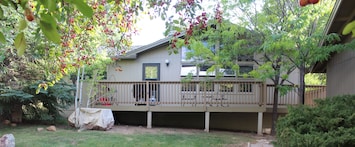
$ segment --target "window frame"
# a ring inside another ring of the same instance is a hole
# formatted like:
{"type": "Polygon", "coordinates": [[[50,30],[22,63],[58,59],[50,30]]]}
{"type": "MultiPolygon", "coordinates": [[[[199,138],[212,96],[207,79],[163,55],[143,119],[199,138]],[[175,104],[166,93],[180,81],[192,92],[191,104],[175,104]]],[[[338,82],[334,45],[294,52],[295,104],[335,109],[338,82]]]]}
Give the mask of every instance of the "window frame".
{"type": "Polygon", "coordinates": [[[143,80],[158,81],[160,80],[160,63],[143,63],[142,68],[142,78],[143,80]],[[146,67],[155,67],[157,68],[157,72],[156,75],[157,73],[157,78],[146,78],[146,67]]]}

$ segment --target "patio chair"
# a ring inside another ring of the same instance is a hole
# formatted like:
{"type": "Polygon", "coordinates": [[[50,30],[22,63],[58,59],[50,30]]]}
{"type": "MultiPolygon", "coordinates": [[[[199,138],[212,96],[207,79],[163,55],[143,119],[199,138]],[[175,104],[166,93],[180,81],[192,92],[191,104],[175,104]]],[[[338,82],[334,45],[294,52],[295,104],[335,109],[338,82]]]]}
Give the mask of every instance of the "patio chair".
{"type": "Polygon", "coordinates": [[[195,92],[182,92],[181,95],[181,105],[183,106],[186,104],[184,103],[189,104],[190,104],[191,102],[192,106],[196,106],[197,102],[197,96],[195,92]]]}

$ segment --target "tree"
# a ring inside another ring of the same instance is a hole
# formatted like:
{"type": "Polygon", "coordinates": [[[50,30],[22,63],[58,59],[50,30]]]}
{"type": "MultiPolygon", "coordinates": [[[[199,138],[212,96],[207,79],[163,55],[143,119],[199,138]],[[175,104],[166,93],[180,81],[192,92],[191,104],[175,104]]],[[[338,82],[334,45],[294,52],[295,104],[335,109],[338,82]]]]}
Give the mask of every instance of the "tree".
{"type": "MultiPolygon", "coordinates": [[[[278,116],[277,109],[279,96],[286,93],[291,87],[284,84],[298,86],[299,90],[300,102],[302,105],[304,94],[304,75],[308,72],[311,65],[318,61],[322,61],[328,58],[331,52],[339,51],[349,47],[340,45],[332,46],[334,45],[319,46],[321,41],[325,43],[336,41],[338,38],[337,34],[324,35],[323,29],[328,19],[333,3],[332,1],[322,1],[321,4],[300,7],[298,1],[294,0],[275,0],[259,1],[255,0],[239,1],[233,1],[223,0],[221,6],[223,7],[223,11],[216,9],[214,18],[207,13],[208,20],[204,18],[205,14],[197,17],[196,22],[190,22],[190,27],[186,28],[186,34],[184,40],[173,39],[171,48],[185,46],[192,50],[190,56],[213,65],[208,71],[212,72],[216,72],[218,77],[219,69],[228,67],[238,71],[239,66],[236,64],[239,55],[257,55],[253,60],[259,66],[248,75],[264,80],[270,80],[275,85],[272,126],[272,133],[275,134],[275,126],[278,116]],[[289,81],[289,76],[297,68],[300,72],[299,85],[289,81]],[[215,46],[215,52],[211,51],[211,46],[215,46]],[[226,23],[226,19],[233,21],[233,23],[226,23]],[[203,42],[208,42],[207,46],[203,42]]],[[[178,32],[173,35],[179,36],[178,32]]]]}
{"type": "Polygon", "coordinates": [[[322,5],[311,5],[304,7],[299,7],[298,1],[274,0],[269,0],[262,3],[259,1],[236,2],[235,5],[228,5],[227,8],[235,7],[239,8],[239,15],[242,23],[241,24],[256,31],[261,36],[260,40],[262,45],[254,50],[250,51],[264,55],[259,61],[255,60],[259,67],[258,69],[252,72],[253,75],[262,79],[269,78],[272,80],[275,86],[274,94],[274,98],[272,126],[272,133],[275,134],[275,126],[277,118],[277,108],[279,92],[285,89],[284,85],[288,80],[289,74],[296,69],[300,70],[299,89],[300,103],[303,104],[304,94],[304,77],[307,72],[309,67],[317,61],[325,60],[330,54],[332,52],[345,48],[343,47],[324,46],[326,47],[319,46],[319,42],[322,41],[328,42],[338,38],[333,34],[327,36],[323,34],[325,24],[329,17],[333,3],[330,1],[322,1],[322,5]]]}
{"type": "Polygon", "coordinates": [[[143,13],[150,12],[153,17],[160,16],[165,19],[168,15],[167,12],[170,7],[174,6],[174,10],[178,13],[183,14],[178,18],[173,18],[169,19],[167,24],[178,21],[184,22],[184,19],[192,17],[200,2],[199,0],[181,0],[174,3],[170,0],[151,0],[144,2],[137,0],[129,0],[125,1],[113,0],[53,0],[49,1],[39,0],[4,0],[0,2],[0,22],[1,27],[0,32],[0,52],[1,86],[0,99],[4,100],[10,97],[14,99],[17,97],[28,98],[28,96],[18,95],[15,91],[22,91],[30,85],[39,81],[35,94],[41,94],[41,90],[52,86],[65,76],[85,65],[91,65],[95,60],[95,56],[99,47],[109,48],[110,55],[124,54],[131,44],[131,35],[137,32],[134,25],[138,18],[138,14],[143,13]],[[15,95],[8,95],[9,91],[15,95]]]}
{"type": "MultiPolygon", "coordinates": [[[[93,55],[96,51],[98,47],[103,46],[110,49],[109,52],[112,56],[120,54],[124,54],[131,44],[131,35],[137,33],[135,22],[139,19],[138,15],[142,13],[148,13],[153,17],[161,16],[167,23],[168,30],[179,29],[178,27],[172,27],[172,23],[179,22],[182,27],[185,21],[194,19],[194,12],[199,9],[201,0],[181,0],[172,2],[171,0],[150,0],[145,2],[138,0],[118,1],[120,0],[104,0],[100,1],[92,0],[54,0],[50,1],[36,0],[21,0],[15,1],[9,0],[5,0],[0,2],[0,18],[8,17],[10,12],[18,15],[17,21],[19,25],[13,25],[20,31],[16,32],[0,31],[0,42],[4,45],[13,43],[16,48],[18,57],[30,52],[38,52],[38,57],[59,61],[54,64],[55,69],[48,72],[51,73],[48,80],[50,85],[54,83],[70,72],[83,65],[90,65],[95,59],[93,55]],[[175,14],[179,13],[181,17],[176,17],[168,16],[167,10],[175,10],[175,14]],[[35,47],[29,47],[28,41],[35,37],[36,42],[35,47]]],[[[4,23],[7,19],[1,19],[4,23]]]]}
{"type": "Polygon", "coordinates": [[[309,73],[305,75],[305,84],[308,85],[326,85],[326,74],[322,73],[309,73]]]}

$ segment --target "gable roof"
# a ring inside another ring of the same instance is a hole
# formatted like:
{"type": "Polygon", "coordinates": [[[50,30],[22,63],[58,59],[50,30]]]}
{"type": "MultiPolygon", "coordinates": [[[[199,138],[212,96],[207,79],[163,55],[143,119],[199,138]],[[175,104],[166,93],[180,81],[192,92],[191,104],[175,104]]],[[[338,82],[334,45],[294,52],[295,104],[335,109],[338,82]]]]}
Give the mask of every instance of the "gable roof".
{"type": "Polygon", "coordinates": [[[137,58],[137,54],[144,52],[148,50],[154,49],[168,44],[171,38],[172,37],[168,37],[161,39],[149,44],[133,49],[129,51],[124,55],[119,55],[118,57],[121,59],[135,59],[137,58]]]}
{"type": "MultiPolygon", "coordinates": [[[[135,48],[133,48],[130,50],[124,55],[119,55],[118,58],[121,59],[136,59],[138,54],[142,53],[149,50],[158,48],[164,46],[168,45],[172,37],[173,36],[168,36],[168,37],[161,39],[149,44],[135,48]]],[[[184,36],[184,33],[182,33],[176,37],[181,38],[185,37],[184,36]]]]}
{"type": "MultiPolygon", "coordinates": [[[[340,34],[347,23],[355,19],[355,1],[353,0],[337,0],[335,3],[334,7],[325,28],[325,34],[335,33],[340,34]]],[[[322,61],[324,62],[318,62],[312,67],[311,72],[316,73],[325,73],[326,69],[327,61],[322,61]]],[[[339,43],[345,43],[351,35],[341,35],[340,38],[341,38],[341,42],[339,43]]]]}

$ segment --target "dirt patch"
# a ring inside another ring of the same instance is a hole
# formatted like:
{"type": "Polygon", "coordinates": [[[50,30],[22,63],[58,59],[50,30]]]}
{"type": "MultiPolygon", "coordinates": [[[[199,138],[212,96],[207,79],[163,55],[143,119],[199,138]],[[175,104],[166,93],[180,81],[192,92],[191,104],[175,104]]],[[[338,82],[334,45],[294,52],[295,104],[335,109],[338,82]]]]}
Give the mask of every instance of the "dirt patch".
{"type": "MultiPolygon", "coordinates": [[[[109,133],[117,133],[125,135],[127,135],[127,139],[128,141],[133,140],[130,135],[139,134],[185,134],[190,135],[197,134],[206,133],[204,130],[200,129],[194,129],[174,128],[154,127],[149,129],[144,126],[140,126],[120,125],[116,125],[111,129],[104,132],[109,133]]],[[[239,140],[241,135],[247,138],[252,138],[252,140],[248,139],[242,141],[242,143],[234,144],[228,144],[222,146],[230,147],[228,146],[239,147],[263,147],[261,146],[268,147],[272,147],[271,142],[276,139],[272,136],[266,135],[261,136],[254,133],[236,132],[230,131],[226,131],[210,130],[209,134],[213,134],[219,136],[226,136],[230,137],[230,139],[234,140],[239,140]]],[[[69,126],[67,126],[63,128],[67,128],[69,126]]]]}
{"type": "MultiPolygon", "coordinates": [[[[121,125],[119,126],[115,126],[111,129],[106,132],[111,133],[118,133],[127,135],[138,134],[143,134],[147,133],[152,134],[190,134],[207,133],[200,129],[192,129],[174,128],[170,128],[154,127],[149,129],[144,126],[137,126],[121,125]]],[[[253,138],[253,140],[249,142],[252,144],[271,144],[269,143],[276,139],[274,137],[269,135],[265,135],[261,136],[254,133],[246,133],[227,131],[220,131],[212,130],[208,133],[211,133],[221,135],[228,135],[232,136],[234,135],[239,136],[243,136],[253,138]]]]}
{"type": "Polygon", "coordinates": [[[190,129],[172,128],[162,128],[156,127],[149,129],[145,127],[141,126],[134,126],[123,125],[119,126],[115,126],[111,129],[106,132],[113,133],[117,133],[129,135],[136,134],[142,134],[146,133],[153,134],[162,134],[160,133],[167,134],[192,134],[205,132],[202,130],[194,129],[190,129]]]}

